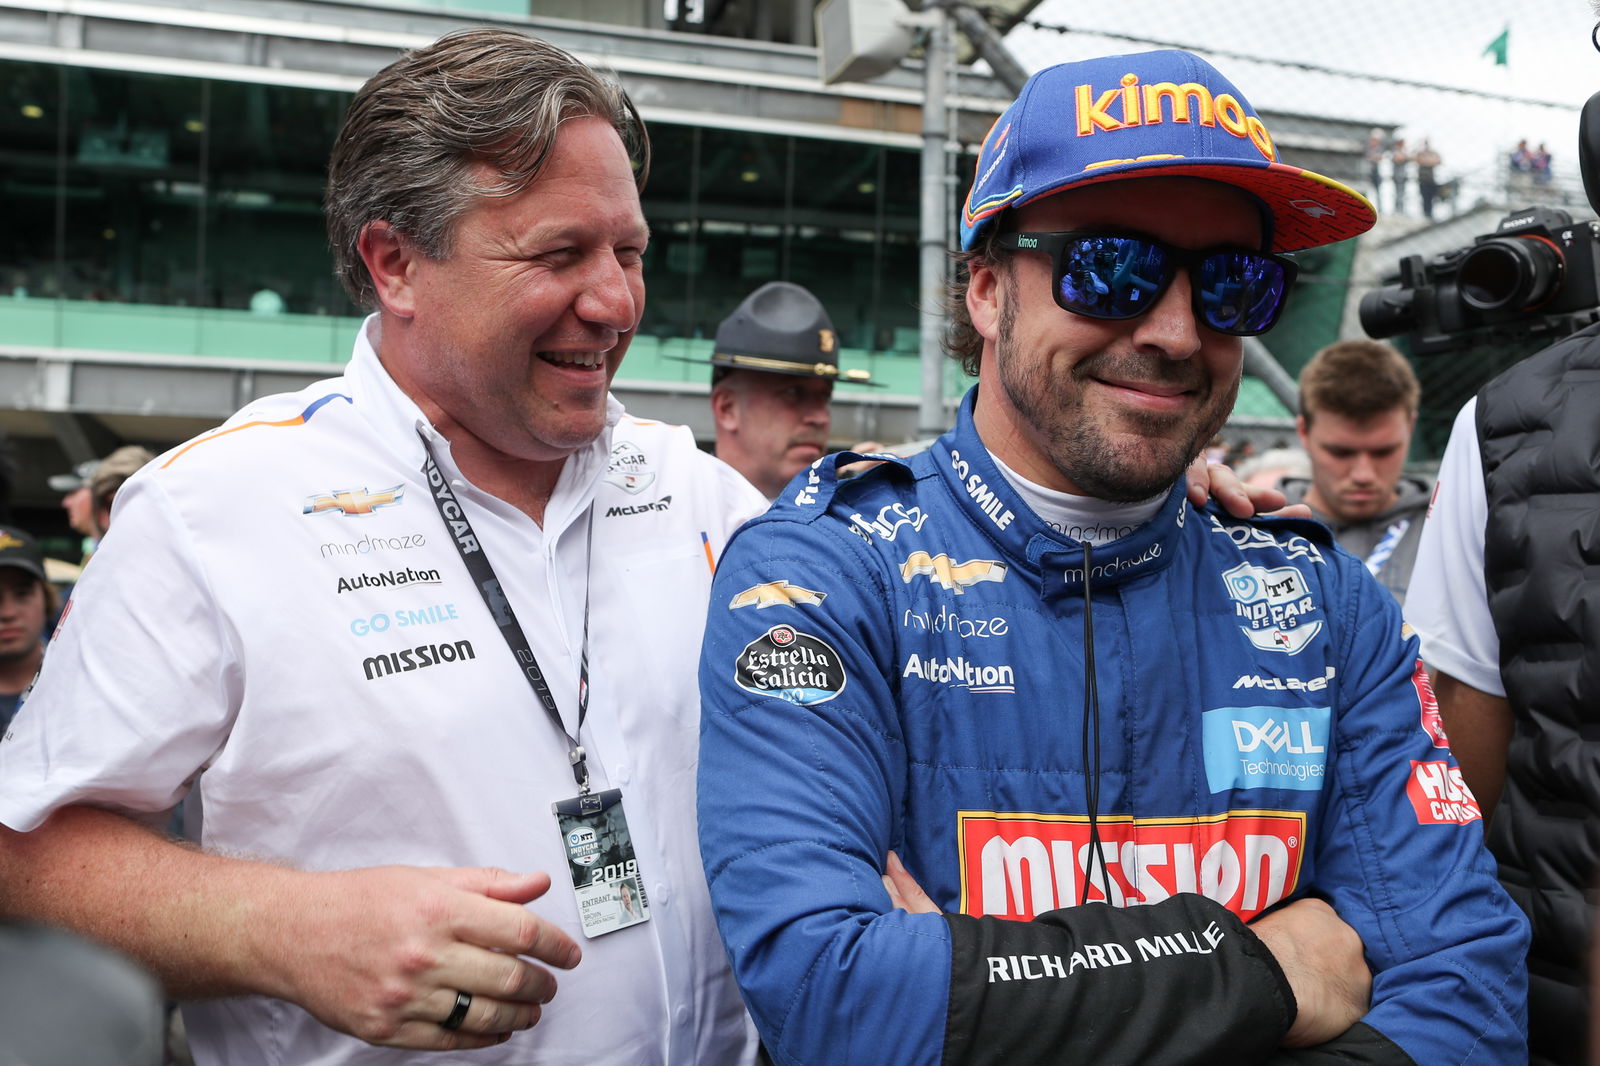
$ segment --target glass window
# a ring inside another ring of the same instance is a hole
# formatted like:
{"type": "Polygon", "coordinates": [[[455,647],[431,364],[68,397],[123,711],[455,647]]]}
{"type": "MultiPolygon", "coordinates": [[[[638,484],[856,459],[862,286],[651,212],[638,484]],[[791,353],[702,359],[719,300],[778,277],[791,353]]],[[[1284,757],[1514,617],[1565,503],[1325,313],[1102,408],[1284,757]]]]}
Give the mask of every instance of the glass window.
{"type": "Polygon", "coordinates": [[[6,223],[0,230],[0,296],[48,296],[59,292],[56,217],[57,164],[62,123],[63,67],[34,63],[0,62],[0,190],[4,197],[6,223]]]}
{"type": "Polygon", "coordinates": [[[70,67],[65,75],[66,141],[62,170],[62,295],[76,299],[165,304],[201,302],[199,214],[202,177],[203,83],[197,80],[70,67]]]}
{"type": "Polygon", "coordinates": [[[261,313],[357,314],[334,275],[321,205],[328,157],[349,97],[344,94],[262,85],[216,82],[210,84],[205,240],[206,277],[210,306],[251,310],[261,313]]]}
{"type": "Polygon", "coordinates": [[[719,322],[753,289],[770,280],[788,280],[806,286],[825,304],[845,347],[887,351],[911,336],[910,352],[916,351],[918,274],[919,166],[917,153],[869,145],[739,131],[700,129],[658,123],[652,126],[654,161],[644,206],[652,227],[652,249],[645,268],[650,291],[642,333],[663,337],[712,337],[719,322]]]}

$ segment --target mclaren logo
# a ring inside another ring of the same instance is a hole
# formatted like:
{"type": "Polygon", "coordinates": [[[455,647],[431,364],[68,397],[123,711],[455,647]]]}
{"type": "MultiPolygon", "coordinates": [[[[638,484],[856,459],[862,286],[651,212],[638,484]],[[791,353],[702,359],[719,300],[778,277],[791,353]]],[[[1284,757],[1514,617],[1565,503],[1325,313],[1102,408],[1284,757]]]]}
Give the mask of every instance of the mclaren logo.
{"type": "Polygon", "coordinates": [[[1001,582],[1006,578],[1007,566],[999,561],[979,559],[955,563],[944,552],[932,557],[926,551],[918,551],[911,554],[900,567],[902,580],[909,584],[917,575],[927,575],[935,583],[959,595],[964,593],[968,587],[984,582],[1001,582]]]}
{"type": "Polygon", "coordinates": [[[349,516],[370,514],[380,507],[396,505],[402,502],[404,487],[402,483],[386,490],[370,493],[363,489],[343,489],[307,497],[303,510],[304,514],[311,515],[336,512],[349,516]]]}
{"type": "Polygon", "coordinates": [[[628,506],[613,506],[607,509],[605,517],[610,518],[668,511],[672,503],[672,496],[668,495],[654,501],[628,506]]]}
{"type": "Polygon", "coordinates": [[[734,596],[729,604],[729,609],[753,606],[759,609],[781,605],[797,606],[803,604],[820,606],[827,594],[792,585],[785,579],[753,586],[734,596]]]}

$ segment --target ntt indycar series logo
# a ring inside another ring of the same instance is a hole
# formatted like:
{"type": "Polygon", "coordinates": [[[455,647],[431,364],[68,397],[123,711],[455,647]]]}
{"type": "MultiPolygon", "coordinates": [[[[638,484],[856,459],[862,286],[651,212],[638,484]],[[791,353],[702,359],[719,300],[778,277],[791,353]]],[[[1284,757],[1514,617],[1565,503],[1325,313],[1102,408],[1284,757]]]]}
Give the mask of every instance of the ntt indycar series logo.
{"type": "Polygon", "coordinates": [[[604,481],[630,494],[638,494],[650,486],[655,480],[656,476],[645,453],[633,442],[623,441],[614,445],[610,454],[607,472],[604,481]]]}
{"type": "Polygon", "coordinates": [[[743,689],[758,695],[773,696],[798,705],[808,706],[823,703],[836,697],[846,685],[847,679],[839,654],[825,641],[784,624],[771,627],[764,635],[748,644],[740,653],[735,667],[735,682],[743,689]]]}
{"type": "Polygon", "coordinates": [[[1235,603],[1238,626],[1256,649],[1293,655],[1299,653],[1322,628],[1320,614],[1302,573],[1293,566],[1266,567],[1242,563],[1221,574],[1228,593],[1235,603]]]}

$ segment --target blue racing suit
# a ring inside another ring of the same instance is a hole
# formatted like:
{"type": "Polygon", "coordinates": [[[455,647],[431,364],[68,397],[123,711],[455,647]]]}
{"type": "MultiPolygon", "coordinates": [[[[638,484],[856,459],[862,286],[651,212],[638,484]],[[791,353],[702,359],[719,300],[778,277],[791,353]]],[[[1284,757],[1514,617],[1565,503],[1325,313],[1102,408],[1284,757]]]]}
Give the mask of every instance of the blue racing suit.
{"type": "Polygon", "coordinates": [[[1284,519],[1239,520],[1189,504],[1179,484],[1153,519],[1122,538],[1091,547],[1051,530],[1021,501],[990,458],[972,425],[970,393],[955,428],[923,453],[839,482],[834,469],[858,456],[828,456],[797,477],[770,512],[736,534],[718,568],[703,650],[699,830],[714,908],[738,981],[777,1063],[1132,1062],[1512,1063],[1525,1060],[1526,921],[1497,884],[1476,808],[1447,745],[1413,637],[1392,597],[1316,523],[1284,519]],[[1279,1050],[1296,1008],[1281,969],[1245,923],[1277,904],[1309,895],[1325,898],[1362,937],[1373,976],[1371,1011],[1343,1037],[1315,1050],[1279,1050]],[[945,914],[896,911],[880,878],[892,849],[945,914]]]}

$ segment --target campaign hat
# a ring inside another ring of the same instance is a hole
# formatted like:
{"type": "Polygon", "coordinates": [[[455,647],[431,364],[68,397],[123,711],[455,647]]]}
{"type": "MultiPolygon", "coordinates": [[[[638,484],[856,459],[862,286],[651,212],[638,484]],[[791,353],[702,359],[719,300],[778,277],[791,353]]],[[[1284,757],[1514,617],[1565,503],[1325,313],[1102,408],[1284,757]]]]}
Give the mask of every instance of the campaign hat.
{"type": "Polygon", "coordinates": [[[749,294],[717,328],[710,364],[720,370],[714,372],[714,379],[726,370],[746,370],[820,378],[851,384],[875,385],[868,370],[840,368],[838,338],[831,319],[819,300],[804,287],[784,280],[765,283],[749,294]]]}
{"type": "Polygon", "coordinates": [[[1240,91],[1207,61],[1184,50],[1159,50],[1058,64],[1033,74],[984,139],[960,220],[961,248],[971,250],[1004,211],[1077,187],[1138,178],[1196,177],[1232,185],[1254,196],[1263,206],[1269,233],[1264,246],[1274,252],[1290,252],[1359,236],[1376,223],[1376,208],[1360,193],[1336,180],[1281,161],[1268,127],[1240,91]]]}

